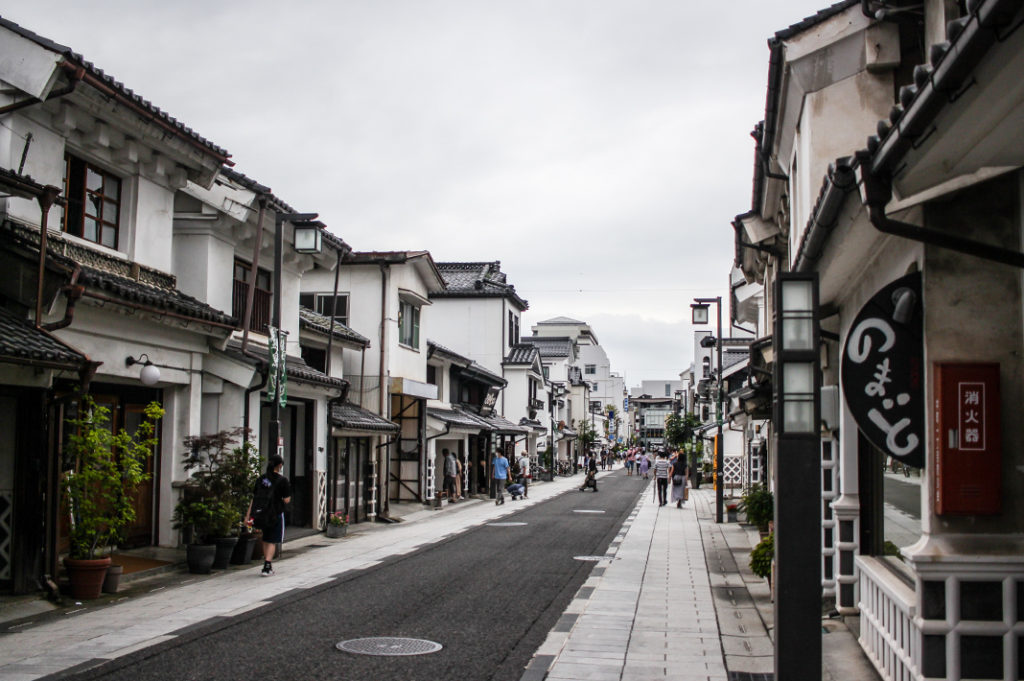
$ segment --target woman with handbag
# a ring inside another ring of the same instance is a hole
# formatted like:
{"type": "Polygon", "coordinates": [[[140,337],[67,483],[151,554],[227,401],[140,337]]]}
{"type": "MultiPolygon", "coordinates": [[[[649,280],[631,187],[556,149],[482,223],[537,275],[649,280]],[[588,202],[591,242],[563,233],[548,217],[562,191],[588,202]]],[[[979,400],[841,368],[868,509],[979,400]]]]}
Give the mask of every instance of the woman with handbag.
{"type": "Polygon", "coordinates": [[[672,491],[671,492],[671,500],[676,502],[677,508],[681,508],[687,497],[687,484],[688,470],[685,453],[680,452],[674,457],[671,472],[672,491]]]}

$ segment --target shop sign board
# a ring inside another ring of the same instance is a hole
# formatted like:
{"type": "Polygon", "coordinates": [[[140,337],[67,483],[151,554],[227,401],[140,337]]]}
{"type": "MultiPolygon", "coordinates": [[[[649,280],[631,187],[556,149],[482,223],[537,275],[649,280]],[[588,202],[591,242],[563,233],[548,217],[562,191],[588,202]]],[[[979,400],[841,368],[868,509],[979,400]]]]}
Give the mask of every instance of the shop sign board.
{"type": "Polygon", "coordinates": [[[860,430],[882,452],[906,465],[919,468],[924,466],[926,433],[923,372],[923,316],[920,273],[912,273],[892,282],[877,293],[863,306],[851,325],[842,354],[841,381],[846,402],[860,430]]]}

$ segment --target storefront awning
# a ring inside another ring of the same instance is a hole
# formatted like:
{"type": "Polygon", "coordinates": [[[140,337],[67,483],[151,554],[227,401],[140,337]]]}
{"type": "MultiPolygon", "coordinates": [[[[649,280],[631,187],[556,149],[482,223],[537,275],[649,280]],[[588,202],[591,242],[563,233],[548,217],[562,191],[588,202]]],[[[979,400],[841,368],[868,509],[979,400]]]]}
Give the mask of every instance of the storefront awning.
{"type": "Polygon", "coordinates": [[[478,433],[484,430],[490,430],[490,427],[479,417],[460,410],[453,409],[427,408],[427,417],[438,420],[451,430],[463,431],[469,433],[478,433]]]}
{"type": "Polygon", "coordinates": [[[494,433],[501,435],[523,435],[531,432],[531,428],[523,425],[517,425],[509,421],[502,416],[495,414],[488,415],[490,416],[473,415],[487,424],[494,433]]]}
{"type": "Polygon", "coordinates": [[[331,405],[330,422],[333,436],[349,436],[385,434],[393,434],[399,432],[399,426],[376,414],[349,402],[331,405]]]}
{"type": "Polygon", "coordinates": [[[548,429],[538,421],[524,418],[521,418],[519,424],[521,426],[526,427],[537,433],[547,433],[548,429]]]}

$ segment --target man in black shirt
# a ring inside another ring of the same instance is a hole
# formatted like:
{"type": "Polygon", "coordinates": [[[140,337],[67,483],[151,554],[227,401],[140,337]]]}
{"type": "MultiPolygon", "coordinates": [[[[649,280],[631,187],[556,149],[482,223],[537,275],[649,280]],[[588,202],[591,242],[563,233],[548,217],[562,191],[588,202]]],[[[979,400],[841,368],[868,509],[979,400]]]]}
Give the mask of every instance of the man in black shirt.
{"type": "Polygon", "coordinates": [[[246,519],[248,524],[250,519],[254,520],[255,528],[262,530],[262,545],[264,557],[264,564],[261,576],[273,576],[272,562],[277,544],[283,543],[285,522],[284,517],[285,505],[292,501],[289,480],[281,474],[284,463],[283,457],[275,454],[269,457],[266,472],[255,484],[253,494],[254,499],[249,508],[246,519]]]}

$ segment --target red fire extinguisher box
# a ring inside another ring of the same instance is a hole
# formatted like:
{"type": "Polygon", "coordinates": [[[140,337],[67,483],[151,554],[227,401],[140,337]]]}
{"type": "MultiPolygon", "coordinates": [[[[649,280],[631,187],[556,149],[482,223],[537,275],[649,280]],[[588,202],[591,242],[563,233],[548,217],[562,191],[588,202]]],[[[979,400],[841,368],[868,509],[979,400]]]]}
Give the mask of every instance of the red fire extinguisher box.
{"type": "Polygon", "coordinates": [[[1001,482],[1002,472],[999,363],[934,363],[934,394],[935,510],[938,515],[968,515],[997,514],[1001,512],[1001,482]]]}

